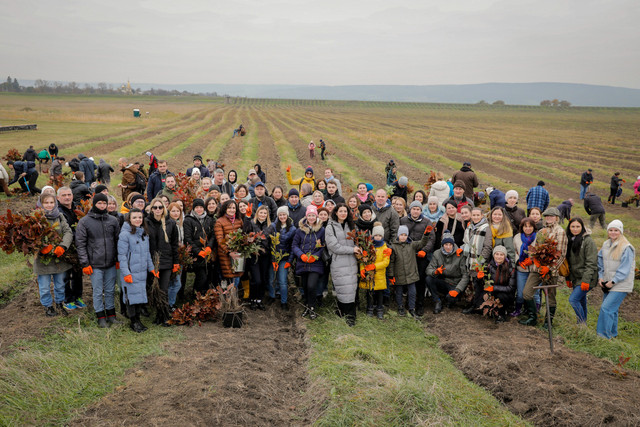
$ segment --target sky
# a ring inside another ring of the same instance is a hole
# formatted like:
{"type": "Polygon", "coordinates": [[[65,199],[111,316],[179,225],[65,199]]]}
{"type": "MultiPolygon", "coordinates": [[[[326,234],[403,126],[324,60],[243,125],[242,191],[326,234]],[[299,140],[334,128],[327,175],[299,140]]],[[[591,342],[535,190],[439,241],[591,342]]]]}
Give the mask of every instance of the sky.
{"type": "Polygon", "coordinates": [[[367,0],[229,1],[207,0],[64,0],[3,0],[0,15],[0,75],[53,81],[158,83],[167,84],[213,83],[224,84],[397,85],[464,84],[495,82],[567,82],[640,88],[640,1],[636,0],[367,0]]]}

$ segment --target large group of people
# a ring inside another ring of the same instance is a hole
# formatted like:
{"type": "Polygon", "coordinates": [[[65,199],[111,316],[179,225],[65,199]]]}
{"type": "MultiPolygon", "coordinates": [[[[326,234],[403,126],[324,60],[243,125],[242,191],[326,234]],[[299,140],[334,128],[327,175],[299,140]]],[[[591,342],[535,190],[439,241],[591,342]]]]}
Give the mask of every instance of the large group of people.
{"type": "MultiPolygon", "coordinates": [[[[291,289],[298,288],[305,318],[314,320],[329,291],[337,299],[337,314],[353,327],[359,310],[383,320],[394,302],[398,316],[422,317],[428,305],[436,315],[446,308],[461,307],[465,314],[481,313],[487,299],[496,300],[494,315],[496,323],[518,316],[522,325],[537,325],[541,302],[538,286],[561,283],[573,289],[569,300],[579,324],[587,324],[586,294],[596,288],[604,292],[597,329],[597,334],[608,339],[617,336],[617,312],[623,299],[634,287],[635,249],[624,236],[624,225],[617,219],[606,224],[601,199],[587,188],[593,180],[590,170],[582,176],[580,196],[590,217],[589,227],[583,219],[571,216],[572,199],[559,208],[553,207],[543,181],[531,188],[524,199],[526,210],[518,206],[521,199],[515,189],[504,192],[492,187],[476,192],[479,180],[468,162],[448,180],[439,172],[428,192],[419,190],[409,194],[407,177],[397,177],[397,165],[391,160],[384,173],[392,185],[378,189],[365,182],[358,183],[355,194],[342,194],[343,185],[328,166],[319,178],[312,167],[305,168],[303,176],[294,179],[289,166],[284,173],[291,188],[274,185],[268,189],[266,172],[258,163],[248,171],[245,181],[235,170],[225,170],[215,161],[206,166],[197,154],[185,175],[197,191],[188,205],[166,161],[149,154],[151,174],[145,174],[143,165],[119,159],[121,206],[109,191],[111,166],[102,160],[99,166],[81,153],[71,186],[40,188],[37,205],[62,236],[60,246],[43,248],[33,265],[46,315],[64,314],[86,306],[82,298],[82,276],[91,277],[93,306],[100,328],[117,323],[116,309],[118,293],[121,314],[130,319],[131,329],[139,333],[146,329],[140,318],[149,315],[149,289],[154,280],[167,295],[167,307],[157,310],[155,323],[167,326],[169,315],[177,304],[218,285],[236,285],[250,310],[262,310],[277,301],[281,310],[290,310],[291,289]],[[241,255],[228,247],[229,235],[237,230],[260,233],[266,237],[258,240],[262,252],[247,259],[243,270],[235,267],[241,255]],[[551,265],[541,265],[530,253],[544,241],[552,241],[559,254],[551,265]],[[375,251],[375,260],[365,265],[363,250],[353,239],[354,230],[369,236],[375,251]],[[79,256],[77,265],[41,262],[42,256],[61,256],[73,246],[79,256]],[[590,235],[597,220],[609,236],[599,251],[590,235]],[[83,200],[91,200],[90,212],[78,220],[76,206],[83,200]],[[188,267],[179,260],[180,247],[189,247],[193,261],[188,267]],[[192,292],[184,292],[188,273],[194,276],[192,292]],[[272,248],[270,236],[279,234],[278,248],[272,248]],[[286,256],[275,263],[272,249],[286,256]],[[489,211],[480,205],[489,199],[489,211]]],[[[29,193],[35,191],[31,160],[11,164],[29,193]]],[[[550,286],[546,303],[552,321],[556,310],[556,288],[550,286]]],[[[65,161],[55,153],[54,161],[65,161]]]]}

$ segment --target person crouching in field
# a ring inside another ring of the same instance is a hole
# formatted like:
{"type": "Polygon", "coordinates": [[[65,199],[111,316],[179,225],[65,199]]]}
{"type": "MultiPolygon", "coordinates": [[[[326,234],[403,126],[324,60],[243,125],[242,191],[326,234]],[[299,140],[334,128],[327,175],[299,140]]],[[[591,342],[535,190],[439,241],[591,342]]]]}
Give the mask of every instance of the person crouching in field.
{"type": "Polygon", "coordinates": [[[45,194],[40,196],[37,207],[43,210],[46,219],[52,225],[56,225],[56,230],[62,238],[61,243],[55,248],[50,244],[42,248],[36,257],[33,266],[34,272],[37,276],[41,304],[45,307],[45,312],[47,316],[53,316],[57,315],[56,311],[53,306],[54,301],[52,300],[50,286],[53,279],[54,287],[55,302],[59,313],[65,316],[69,314],[63,306],[65,299],[65,281],[66,271],[70,269],[71,265],[66,262],[55,259],[61,257],[71,245],[73,240],[73,234],[71,229],[64,217],[57,207],[56,197],[49,194],[45,194]],[[50,258],[48,263],[42,262],[46,257],[50,258]]]}
{"type": "MultiPolygon", "coordinates": [[[[370,284],[360,279],[359,288],[366,289],[367,311],[367,315],[373,318],[375,309],[375,314],[379,320],[383,320],[384,316],[383,296],[384,291],[387,287],[386,278],[386,271],[389,264],[392,251],[384,242],[384,229],[380,223],[376,222],[372,230],[373,243],[376,250],[375,264],[366,266],[362,265],[360,272],[361,277],[363,280],[367,269],[371,269],[375,270],[373,283],[370,284]]],[[[403,289],[399,285],[398,288],[403,289]]],[[[402,305],[400,301],[399,307],[402,305]]]]}
{"type": "Polygon", "coordinates": [[[123,224],[118,241],[118,258],[123,281],[123,299],[126,305],[127,313],[130,320],[130,328],[135,332],[140,333],[148,329],[141,323],[140,318],[144,306],[147,302],[146,282],[148,272],[155,273],[150,250],[149,239],[143,226],[143,214],[141,210],[133,208],[129,213],[127,221],[123,224]]]}
{"type": "Polygon", "coordinates": [[[397,237],[390,245],[392,252],[390,262],[387,270],[387,274],[395,291],[396,302],[398,306],[398,316],[406,316],[405,307],[403,300],[403,292],[407,292],[408,300],[409,314],[414,317],[416,316],[415,310],[416,298],[416,284],[419,280],[418,266],[416,257],[418,252],[427,245],[432,234],[432,229],[426,228],[420,241],[412,241],[409,238],[409,231],[407,226],[401,225],[398,229],[398,233],[397,237]]]}
{"type": "Polygon", "coordinates": [[[499,300],[501,307],[497,308],[497,316],[494,322],[499,323],[507,321],[506,311],[513,306],[517,284],[516,272],[513,263],[508,257],[508,252],[507,248],[501,245],[497,245],[493,249],[492,253],[493,257],[488,266],[488,276],[492,282],[489,286],[485,286],[484,293],[491,293],[495,299],[499,300]]]}
{"type": "Polygon", "coordinates": [[[442,311],[442,304],[441,295],[446,295],[447,304],[449,307],[455,302],[457,297],[465,290],[469,282],[469,273],[467,265],[467,256],[463,253],[463,249],[457,247],[451,234],[446,233],[442,241],[442,246],[440,250],[436,250],[427,268],[427,286],[430,292],[435,305],[433,311],[435,315],[442,311]]]}

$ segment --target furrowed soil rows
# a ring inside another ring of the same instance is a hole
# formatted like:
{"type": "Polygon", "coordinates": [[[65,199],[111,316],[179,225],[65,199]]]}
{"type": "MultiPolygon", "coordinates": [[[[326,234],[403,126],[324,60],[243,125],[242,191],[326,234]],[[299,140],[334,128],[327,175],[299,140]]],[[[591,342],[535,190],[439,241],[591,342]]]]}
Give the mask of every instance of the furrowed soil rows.
{"type": "Polygon", "coordinates": [[[248,322],[242,329],[223,329],[220,323],[206,323],[201,327],[183,328],[186,339],[172,346],[166,356],[148,358],[142,365],[129,373],[121,390],[106,396],[70,424],[77,425],[211,425],[221,426],[252,425],[257,426],[270,425],[295,426],[310,425],[318,417],[321,404],[317,391],[306,397],[302,396],[311,386],[305,367],[308,356],[308,347],[305,336],[305,327],[301,325],[296,312],[285,314],[278,310],[269,309],[265,312],[250,312],[248,322]]]}
{"type": "Polygon", "coordinates": [[[259,150],[259,156],[262,168],[267,173],[270,186],[272,189],[274,184],[283,186],[283,188],[287,188],[287,183],[283,168],[280,165],[281,160],[270,134],[267,125],[264,120],[261,112],[257,109],[251,109],[252,119],[256,122],[258,135],[257,135],[259,150]]]}

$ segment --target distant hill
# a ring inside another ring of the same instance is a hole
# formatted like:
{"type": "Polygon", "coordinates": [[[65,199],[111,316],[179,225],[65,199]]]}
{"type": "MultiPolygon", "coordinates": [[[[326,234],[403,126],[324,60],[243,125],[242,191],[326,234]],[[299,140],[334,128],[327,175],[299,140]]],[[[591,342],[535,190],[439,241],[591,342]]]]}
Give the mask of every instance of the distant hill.
{"type": "MultiPolygon", "coordinates": [[[[633,107],[640,107],[640,89],[583,84],[561,83],[486,83],[482,84],[413,86],[405,85],[360,85],[338,86],[290,85],[239,85],[217,84],[168,84],[132,83],[132,87],[146,90],[152,88],[200,93],[213,93],[244,97],[261,98],[312,99],[413,102],[456,103],[476,103],[483,100],[489,103],[499,100],[512,105],[539,105],[542,100],[549,99],[567,100],[574,106],[633,107]]],[[[33,83],[30,81],[19,81],[25,86],[33,83]]]]}

